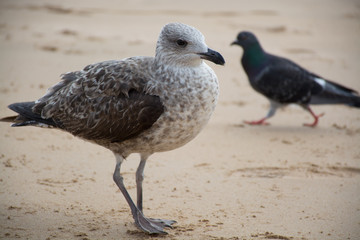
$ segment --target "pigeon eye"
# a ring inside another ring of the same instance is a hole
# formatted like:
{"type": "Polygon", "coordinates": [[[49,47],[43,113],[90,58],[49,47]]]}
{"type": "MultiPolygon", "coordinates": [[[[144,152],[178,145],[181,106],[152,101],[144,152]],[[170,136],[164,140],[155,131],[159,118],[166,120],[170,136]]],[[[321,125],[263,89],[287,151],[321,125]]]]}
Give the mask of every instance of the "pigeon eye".
{"type": "Polygon", "coordinates": [[[177,45],[180,46],[185,47],[188,43],[184,40],[180,39],[176,41],[177,45]]]}
{"type": "Polygon", "coordinates": [[[242,40],[245,40],[249,37],[246,35],[242,35],[238,37],[242,40]]]}

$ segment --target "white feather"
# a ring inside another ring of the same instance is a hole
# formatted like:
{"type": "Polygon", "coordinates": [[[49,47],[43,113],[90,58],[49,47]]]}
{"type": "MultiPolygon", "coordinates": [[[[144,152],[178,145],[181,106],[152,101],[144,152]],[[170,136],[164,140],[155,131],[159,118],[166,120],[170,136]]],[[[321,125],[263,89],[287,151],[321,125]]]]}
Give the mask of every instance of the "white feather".
{"type": "Polygon", "coordinates": [[[314,78],[314,80],[324,88],[325,88],[326,82],[324,79],[318,78],[314,78]]]}

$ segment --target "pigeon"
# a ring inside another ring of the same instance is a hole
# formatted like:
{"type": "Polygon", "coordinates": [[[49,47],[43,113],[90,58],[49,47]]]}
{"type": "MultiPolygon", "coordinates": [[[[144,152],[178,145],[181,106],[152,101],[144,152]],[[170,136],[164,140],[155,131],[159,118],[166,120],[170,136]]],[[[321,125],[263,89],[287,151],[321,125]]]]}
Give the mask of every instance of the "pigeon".
{"type": "Polygon", "coordinates": [[[309,106],[312,104],[344,104],[353,107],[360,108],[360,95],[354,90],[323,78],[305,69],[288,59],[273,55],[265,52],[254,34],[247,31],[243,31],[238,34],[236,40],[230,45],[240,45],[243,49],[243,54],[241,60],[242,65],[254,90],[262,94],[270,100],[270,108],[266,116],[257,121],[245,121],[245,123],[252,125],[267,125],[266,120],[273,116],[278,108],[290,104],[298,104],[312,115],[314,121],[304,126],[314,127],[318,124],[319,118],[325,114],[316,115],[309,106]]]}
{"type": "Polygon", "coordinates": [[[196,28],[180,23],[169,23],[162,28],[156,46],[155,57],[149,57],[141,56],[101,62],[86,66],[83,70],[65,73],[61,77],[61,81],[49,89],[44,96],[35,101],[15,103],[8,107],[19,115],[7,117],[0,120],[7,122],[13,122],[12,127],[29,126],[34,126],[60,129],[88,141],[95,143],[112,151],[116,159],[116,164],[113,176],[114,181],[126,199],[137,227],[147,233],[152,234],[166,234],[163,228],[172,226],[176,221],[150,218],[144,217],[142,186],[146,161],[152,153],[172,150],[182,146],[194,138],[208,122],[215,108],[218,99],[219,89],[217,76],[204,60],[210,61],[216,64],[224,65],[225,61],[221,54],[211,49],[206,45],[204,36],[196,28]],[[140,162],[136,171],[137,201],[135,205],[125,186],[120,171],[123,161],[132,153],[140,153],[140,162]]]}

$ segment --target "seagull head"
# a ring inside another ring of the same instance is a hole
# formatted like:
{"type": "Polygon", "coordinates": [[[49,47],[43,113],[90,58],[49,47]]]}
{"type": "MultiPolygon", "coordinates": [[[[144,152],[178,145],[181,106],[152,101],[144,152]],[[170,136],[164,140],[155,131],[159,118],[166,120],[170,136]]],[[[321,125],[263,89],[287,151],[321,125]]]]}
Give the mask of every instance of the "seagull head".
{"type": "Polygon", "coordinates": [[[203,59],[210,61],[216,64],[224,65],[225,61],[221,54],[207,47],[204,36],[198,30],[193,27],[180,23],[169,23],[163,27],[158,40],[156,50],[156,54],[155,59],[164,63],[172,65],[196,66],[201,64],[203,59]]]}

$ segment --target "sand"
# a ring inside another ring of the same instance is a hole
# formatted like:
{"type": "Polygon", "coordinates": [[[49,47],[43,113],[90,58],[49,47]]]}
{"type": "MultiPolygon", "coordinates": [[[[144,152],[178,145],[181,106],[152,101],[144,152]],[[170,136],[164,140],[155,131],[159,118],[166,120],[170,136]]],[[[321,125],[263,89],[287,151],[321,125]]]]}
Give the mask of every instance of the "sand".
{"type": "MultiPolygon", "coordinates": [[[[264,239],[360,239],[360,110],[342,106],[314,106],[313,111],[325,114],[316,128],[302,127],[303,123],[312,121],[311,116],[297,106],[290,106],[280,111],[270,120],[271,126],[248,126],[243,124],[243,120],[257,120],[267,113],[268,101],[252,90],[238,61],[243,51],[238,47],[229,47],[239,31],[250,30],[257,34],[264,48],[272,53],[284,56],[325,77],[360,91],[360,3],[354,0],[248,1],[164,1],[118,1],[114,0],[96,1],[48,1],[42,0],[20,1],[2,0],[0,6],[0,117],[13,114],[5,107],[14,102],[34,100],[43,95],[47,88],[58,82],[60,73],[81,69],[89,63],[140,55],[153,56],[158,35],[163,24],[176,21],[194,26],[204,34],[209,47],[222,53],[227,62],[224,67],[209,63],[218,75],[221,86],[221,94],[217,108],[210,122],[197,138],[182,148],[169,152],[154,154],[150,159],[145,170],[144,193],[144,211],[147,216],[178,220],[177,224],[164,236],[148,236],[135,227],[128,205],[112,180],[115,159],[110,151],[57,130],[34,128],[11,128],[5,122],[0,125],[0,238],[11,239],[264,239]]],[[[139,159],[138,155],[131,155],[123,166],[124,179],[131,195],[135,197],[135,172],[139,159]]]]}

